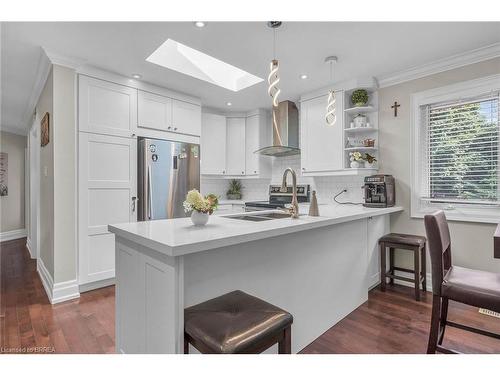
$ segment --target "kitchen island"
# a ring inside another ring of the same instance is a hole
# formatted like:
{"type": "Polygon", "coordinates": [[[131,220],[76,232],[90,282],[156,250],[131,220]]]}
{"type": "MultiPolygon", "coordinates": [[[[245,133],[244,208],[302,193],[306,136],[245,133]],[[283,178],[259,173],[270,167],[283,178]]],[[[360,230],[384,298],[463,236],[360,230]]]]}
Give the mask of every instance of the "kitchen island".
{"type": "MultiPolygon", "coordinates": [[[[205,227],[196,227],[186,218],[110,225],[108,229],[116,235],[116,351],[120,353],[183,353],[183,314],[184,308],[231,291],[239,289],[287,310],[295,317],[292,327],[292,353],[300,350],[368,299],[368,289],[378,282],[378,258],[377,241],[379,237],[389,232],[389,214],[403,210],[399,207],[376,209],[350,206],[320,205],[320,218],[301,215],[298,219],[284,218],[272,220],[250,221],[223,216],[212,216],[205,227]]],[[[273,346],[268,352],[277,352],[273,346]]]]}

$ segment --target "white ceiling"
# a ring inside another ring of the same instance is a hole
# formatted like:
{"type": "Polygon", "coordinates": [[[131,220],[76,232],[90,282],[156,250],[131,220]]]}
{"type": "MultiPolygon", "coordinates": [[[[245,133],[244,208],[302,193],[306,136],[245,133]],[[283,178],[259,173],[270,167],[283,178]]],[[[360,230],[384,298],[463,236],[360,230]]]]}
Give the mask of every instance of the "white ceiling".
{"type": "MultiPolygon", "coordinates": [[[[201,29],[188,22],[138,22],[68,23],[39,22],[35,23],[2,23],[2,108],[1,126],[25,128],[22,122],[34,84],[42,47],[60,55],[85,60],[87,64],[128,76],[137,72],[143,76],[142,80],[201,98],[203,105],[233,111],[242,111],[271,105],[265,81],[237,93],[144,61],[161,43],[170,38],[266,79],[269,61],[272,57],[272,32],[264,22],[209,22],[201,29]],[[225,106],[228,101],[234,104],[229,108],[225,106]]],[[[323,59],[329,55],[338,55],[338,61],[334,70],[335,82],[362,76],[381,76],[495,43],[500,42],[500,23],[406,23],[344,22],[285,22],[278,32],[277,43],[277,57],[280,61],[281,93],[280,100],[295,100],[302,94],[328,85],[330,72],[323,59]],[[306,73],[309,78],[303,81],[298,77],[306,73]]]]}

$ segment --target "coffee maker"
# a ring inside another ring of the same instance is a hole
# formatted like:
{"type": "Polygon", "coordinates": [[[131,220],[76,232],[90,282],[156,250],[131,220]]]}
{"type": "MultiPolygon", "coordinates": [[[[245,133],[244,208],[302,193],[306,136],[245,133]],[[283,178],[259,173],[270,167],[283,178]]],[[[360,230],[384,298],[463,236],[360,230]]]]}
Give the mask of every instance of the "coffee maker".
{"type": "Polygon", "coordinates": [[[389,175],[374,175],[370,176],[366,176],[364,180],[364,198],[365,202],[362,206],[369,207],[391,207],[395,205],[395,180],[393,176],[389,175]]]}

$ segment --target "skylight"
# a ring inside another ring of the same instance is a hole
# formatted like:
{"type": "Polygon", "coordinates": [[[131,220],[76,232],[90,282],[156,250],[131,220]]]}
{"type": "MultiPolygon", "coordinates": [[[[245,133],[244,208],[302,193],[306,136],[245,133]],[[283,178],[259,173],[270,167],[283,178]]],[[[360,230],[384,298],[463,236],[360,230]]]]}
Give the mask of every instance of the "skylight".
{"type": "Polygon", "coordinates": [[[263,81],[263,79],[213,57],[175,41],[171,39],[168,39],[145,60],[147,61],[156,64],[219,86],[236,92],[263,81]]]}

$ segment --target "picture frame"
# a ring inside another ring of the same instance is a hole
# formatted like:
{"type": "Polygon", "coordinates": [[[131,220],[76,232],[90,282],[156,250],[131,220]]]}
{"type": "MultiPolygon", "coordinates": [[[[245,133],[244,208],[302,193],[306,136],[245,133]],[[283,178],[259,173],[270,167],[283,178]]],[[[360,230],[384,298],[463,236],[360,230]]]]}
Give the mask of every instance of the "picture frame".
{"type": "Polygon", "coordinates": [[[49,123],[49,114],[50,113],[46,112],[41,121],[41,148],[45,146],[49,143],[50,139],[50,135],[49,137],[50,132],[49,123]]]}

